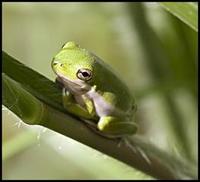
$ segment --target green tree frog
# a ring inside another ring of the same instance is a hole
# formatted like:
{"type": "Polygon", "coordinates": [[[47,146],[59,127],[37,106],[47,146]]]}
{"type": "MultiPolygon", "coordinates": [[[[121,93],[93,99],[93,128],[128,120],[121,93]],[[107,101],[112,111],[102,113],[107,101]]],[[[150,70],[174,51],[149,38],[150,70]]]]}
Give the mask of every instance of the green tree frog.
{"type": "Polygon", "coordinates": [[[81,47],[73,41],[70,41],[65,44],[52,61],[52,68],[57,76],[56,81],[62,85],[63,105],[67,111],[83,119],[90,120],[96,127],[97,131],[107,135],[116,136],[129,135],[134,134],[137,130],[137,124],[132,120],[136,106],[128,88],[120,78],[120,74],[115,72],[111,67],[94,54],[87,50],[81,47]]]}

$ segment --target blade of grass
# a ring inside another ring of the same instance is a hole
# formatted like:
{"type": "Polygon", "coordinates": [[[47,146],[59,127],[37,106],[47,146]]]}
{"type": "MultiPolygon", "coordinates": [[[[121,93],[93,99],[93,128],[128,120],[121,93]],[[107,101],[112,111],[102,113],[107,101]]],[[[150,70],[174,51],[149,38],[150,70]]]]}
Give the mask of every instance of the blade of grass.
{"type": "Polygon", "coordinates": [[[162,7],[178,18],[193,29],[193,30],[198,31],[198,5],[197,3],[187,2],[163,2],[159,3],[162,7]]]}
{"type": "Polygon", "coordinates": [[[23,85],[23,87],[35,96],[44,102],[62,111],[65,111],[62,106],[62,97],[60,89],[51,81],[40,74],[39,73],[35,74],[35,71],[30,68],[28,68],[23,64],[19,62],[15,59],[8,55],[7,53],[3,52],[3,57],[2,55],[3,62],[2,69],[4,73],[17,82],[18,82],[23,85]]]}
{"type": "Polygon", "coordinates": [[[29,131],[25,131],[19,134],[15,137],[11,139],[10,139],[4,143],[3,142],[2,151],[2,157],[3,161],[4,161],[10,158],[23,150],[27,148],[35,143],[36,143],[36,141],[35,139],[37,135],[34,133],[29,131]]]}
{"type": "MultiPolygon", "coordinates": [[[[46,85],[47,87],[43,93],[44,95],[38,99],[37,94],[41,95],[41,89],[37,86],[32,85],[31,81],[29,82],[24,81],[21,76],[16,75],[17,69],[19,69],[23,72],[27,73],[31,70],[23,65],[23,69],[21,69],[21,64],[9,56],[9,64],[12,69],[14,64],[16,71],[8,71],[9,69],[3,70],[3,104],[22,119],[26,124],[38,124],[46,127],[59,133],[69,137],[106,154],[117,159],[158,179],[185,179],[189,178],[192,179],[196,178],[196,171],[195,167],[192,167],[185,162],[179,160],[165,152],[157,148],[148,142],[136,137],[130,141],[134,142],[131,146],[143,149],[151,162],[149,164],[141,153],[142,152],[134,152],[132,147],[123,142],[119,146],[120,139],[108,139],[97,134],[91,130],[79,119],[77,119],[68,114],[62,112],[56,107],[60,101],[53,101],[56,103],[53,107],[53,102],[47,103],[49,98],[53,96],[45,94],[52,85],[51,81],[48,81],[44,76],[42,80],[46,83],[50,83],[46,85]],[[6,75],[7,71],[13,79],[6,75]],[[15,81],[15,76],[17,77],[18,82],[15,81]],[[25,82],[26,90],[23,85],[25,82]],[[13,102],[17,100],[13,106],[13,102]],[[43,102],[42,100],[47,101],[47,102],[43,102]]],[[[43,77],[32,70],[32,77],[43,77]]],[[[8,59],[3,59],[4,69],[8,59]]],[[[37,82],[35,79],[34,83],[40,84],[41,78],[37,82]]],[[[59,90],[55,90],[55,92],[60,92],[59,90]]],[[[24,79],[28,81],[28,78],[24,79]]]]}

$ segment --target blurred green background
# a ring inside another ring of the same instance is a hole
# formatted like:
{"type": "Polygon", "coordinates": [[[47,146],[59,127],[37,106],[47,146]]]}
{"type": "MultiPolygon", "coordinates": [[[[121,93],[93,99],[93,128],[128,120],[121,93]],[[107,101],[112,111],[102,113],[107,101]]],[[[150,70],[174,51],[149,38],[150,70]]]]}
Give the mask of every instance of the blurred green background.
{"type": "MultiPolygon", "coordinates": [[[[140,126],[138,134],[145,137],[157,146],[182,159],[197,165],[197,63],[197,32],[161,7],[158,3],[26,3],[22,3],[3,3],[3,50],[12,56],[50,79],[54,80],[55,76],[51,69],[51,60],[65,42],[73,40],[85,48],[92,51],[119,72],[121,77],[127,84],[136,100],[138,108],[136,115],[136,120],[140,126]]],[[[151,178],[116,160],[66,137],[40,126],[30,126],[25,124],[6,108],[2,106],[3,120],[3,179],[151,179],[151,178]]]]}

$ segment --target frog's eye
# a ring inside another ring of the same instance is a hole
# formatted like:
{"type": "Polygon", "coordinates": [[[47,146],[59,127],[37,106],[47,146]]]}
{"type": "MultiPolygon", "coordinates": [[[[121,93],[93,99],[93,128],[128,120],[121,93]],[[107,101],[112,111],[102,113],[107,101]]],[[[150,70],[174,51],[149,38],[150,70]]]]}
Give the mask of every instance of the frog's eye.
{"type": "Polygon", "coordinates": [[[77,77],[82,80],[87,81],[91,79],[92,77],[92,71],[88,69],[82,68],[83,69],[79,69],[77,73],[77,77]]]}

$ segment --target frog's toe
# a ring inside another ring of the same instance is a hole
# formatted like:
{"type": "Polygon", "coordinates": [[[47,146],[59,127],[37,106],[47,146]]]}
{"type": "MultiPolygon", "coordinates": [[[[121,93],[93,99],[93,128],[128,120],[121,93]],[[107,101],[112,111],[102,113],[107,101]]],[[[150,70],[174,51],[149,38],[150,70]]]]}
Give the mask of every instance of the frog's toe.
{"type": "Polygon", "coordinates": [[[110,116],[103,116],[105,117],[101,117],[99,121],[97,126],[100,131],[110,134],[115,135],[123,135],[132,134],[136,133],[137,129],[137,125],[133,122],[129,121],[124,121],[116,117],[110,116]]]}

